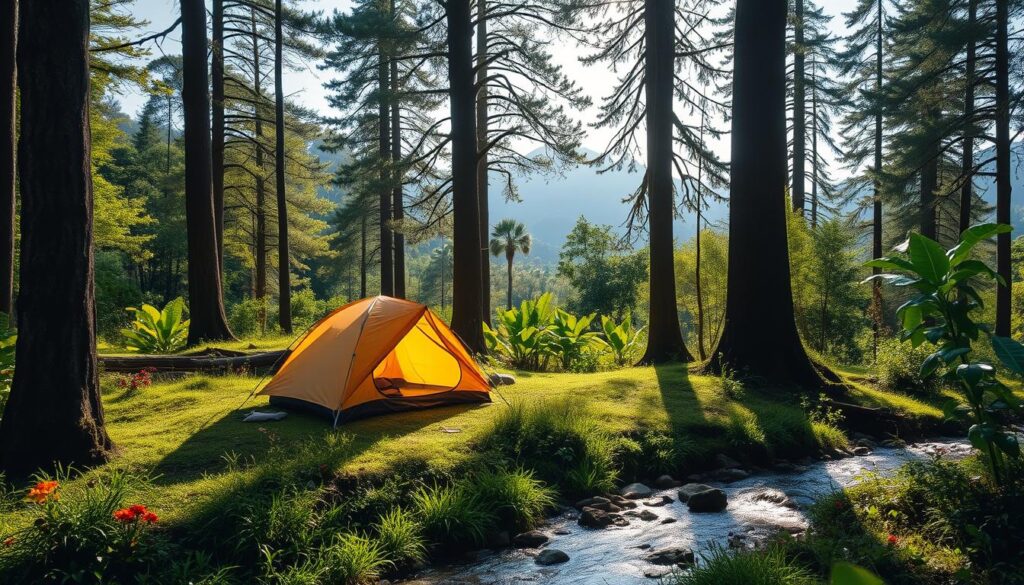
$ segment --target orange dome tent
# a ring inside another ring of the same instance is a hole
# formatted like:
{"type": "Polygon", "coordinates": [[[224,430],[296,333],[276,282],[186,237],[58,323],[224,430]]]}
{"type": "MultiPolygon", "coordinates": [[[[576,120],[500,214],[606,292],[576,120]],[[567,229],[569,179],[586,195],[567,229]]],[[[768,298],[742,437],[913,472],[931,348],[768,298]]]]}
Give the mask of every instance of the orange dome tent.
{"type": "Polygon", "coordinates": [[[271,380],[258,394],[269,396],[272,405],[299,407],[329,415],[334,423],[384,413],[462,403],[490,402],[490,388],[487,378],[463,344],[445,323],[422,304],[385,296],[379,296],[353,302],[334,310],[307,331],[271,380]]]}

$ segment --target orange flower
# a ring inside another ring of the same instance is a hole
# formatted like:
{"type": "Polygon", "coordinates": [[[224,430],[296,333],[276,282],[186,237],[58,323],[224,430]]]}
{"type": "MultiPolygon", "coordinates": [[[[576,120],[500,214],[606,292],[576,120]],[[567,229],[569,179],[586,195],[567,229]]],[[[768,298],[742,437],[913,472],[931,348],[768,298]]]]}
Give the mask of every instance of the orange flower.
{"type": "Polygon", "coordinates": [[[120,522],[125,523],[134,521],[136,516],[130,509],[125,508],[117,510],[113,513],[113,518],[120,522]]]}
{"type": "Polygon", "coordinates": [[[55,492],[59,485],[58,481],[42,481],[37,483],[34,487],[30,489],[27,495],[27,498],[39,504],[46,502],[52,496],[54,500],[60,498],[55,492]]]}
{"type": "Polygon", "coordinates": [[[140,516],[148,512],[147,511],[146,506],[140,504],[136,504],[129,507],[129,510],[136,516],[140,516]]]}
{"type": "Polygon", "coordinates": [[[142,519],[145,523],[150,524],[156,523],[158,521],[158,517],[155,513],[151,512],[146,512],[142,517],[142,519]]]}
{"type": "Polygon", "coordinates": [[[136,504],[126,508],[120,509],[113,513],[114,518],[118,521],[124,523],[134,522],[141,519],[144,523],[152,524],[158,522],[158,517],[155,513],[148,511],[145,505],[140,504],[136,504]]]}
{"type": "Polygon", "coordinates": [[[896,535],[893,534],[889,534],[887,538],[887,543],[890,545],[894,545],[898,543],[899,539],[896,535]]]}

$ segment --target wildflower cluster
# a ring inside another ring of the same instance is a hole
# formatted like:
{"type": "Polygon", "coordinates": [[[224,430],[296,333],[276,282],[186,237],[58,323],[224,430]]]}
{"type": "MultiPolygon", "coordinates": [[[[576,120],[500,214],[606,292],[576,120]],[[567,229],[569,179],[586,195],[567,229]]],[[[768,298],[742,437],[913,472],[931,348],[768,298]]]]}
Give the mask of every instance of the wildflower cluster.
{"type": "Polygon", "coordinates": [[[26,498],[38,504],[43,504],[50,500],[55,500],[59,499],[59,494],[55,492],[59,487],[59,482],[55,481],[40,481],[33,487],[29,489],[26,498]]]}
{"type": "Polygon", "coordinates": [[[152,374],[156,372],[156,368],[152,367],[146,367],[129,376],[124,376],[118,379],[117,384],[119,388],[128,390],[134,392],[141,388],[150,386],[152,383],[152,374]]]}
{"type": "Polygon", "coordinates": [[[152,524],[158,522],[158,516],[154,513],[150,511],[144,505],[136,504],[129,507],[117,510],[113,513],[113,517],[118,521],[126,524],[140,521],[147,524],[152,524]]]}

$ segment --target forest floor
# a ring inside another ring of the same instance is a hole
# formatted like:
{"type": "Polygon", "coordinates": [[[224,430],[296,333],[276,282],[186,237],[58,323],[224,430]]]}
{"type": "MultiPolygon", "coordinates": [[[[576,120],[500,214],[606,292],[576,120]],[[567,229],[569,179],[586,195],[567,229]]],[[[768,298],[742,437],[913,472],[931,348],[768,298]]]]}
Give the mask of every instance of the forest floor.
{"type": "MultiPolygon", "coordinates": [[[[728,392],[720,378],[694,374],[680,364],[583,374],[516,372],[517,384],[500,388],[491,404],[448,407],[394,414],[352,422],[333,430],[325,419],[292,412],[281,422],[243,423],[241,417],[252,409],[268,407],[266,397],[246,398],[259,382],[257,377],[192,375],[177,379],[155,379],[152,385],[132,392],[119,387],[116,375],[103,375],[102,382],[107,428],[119,451],[107,468],[121,468],[152,478],[134,497],[148,505],[172,526],[189,521],[190,516],[256,483],[268,467],[286,467],[298,475],[377,476],[408,474],[418,477],[444,477],[477,456],[476,446],[506,403],[573,400],[609,434],[626,437],[655,432],[675,438],[679,473],[707,467],[720,452],[757,465],[765,458],[799,457],[833,449],[845,443],[844,433],[823,420],[815,420],[797,398],[753,390],[728,392]]],[[[849,400],[863,406],[881,406],[928,426],[937,426],[942,417],[938,396],[928,400],[876,389],[857,372],[846,372],[853,386],[849,400]]],[[[27,517],[18,512],[0,515],[0,536],[25,523],[27,517]]]]}

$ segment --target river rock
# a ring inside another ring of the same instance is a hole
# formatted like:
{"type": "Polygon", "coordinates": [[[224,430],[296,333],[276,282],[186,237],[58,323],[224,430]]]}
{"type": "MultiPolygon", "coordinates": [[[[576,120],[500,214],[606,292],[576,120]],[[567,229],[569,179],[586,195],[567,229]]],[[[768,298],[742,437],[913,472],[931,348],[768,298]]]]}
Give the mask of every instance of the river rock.
{"type": "Polygon", "coordinates": [[[599,496],[594,496],[596,497],[587,498],[579,501],[575,503],[575,508],[581,510],[586,507],[593,507],[597,504],[607,504],[611,501],[607,498],[599,496]]]}
{"type": "Polygon", "coordinates": [[[659,579],[669,574],[673,570],[669,567],[659,566],[649,567],[644,570],[644,576],[648,578],[655,579],[659,579]]]}
{"type": "Polygon", "coordinates": [[[648,498],[653,494],[653,490],[649,487],[641,483],[632,483],[622,488],[620,492],[623,497],[634,500],[648,498]]]}
{"type": "Polygon", "coordinates": [[[654,484],[658,489],[669,489],[677,486],[678,485],[675,479],[668,474],[659,476],[655,481],[654,484]]]}
{"type": "Polygon", "coordinates": [[[666,517],[662,519],[661,524],[669,524],[677,522],[676,518],[672,517],[666,517]]]}
{"type": "Polygon", "coordinates": [[[569,530],[565,528],[559,528],[554,530],[554,534],[562,536],[571,534],[572,532],[569,530]]]}
{"type": "Polygon", "coordinates": [[[579,525],[586,528],[601,529],[608,527],[614,522],[608,513],[598,509],[590,507],[585,507],[580,515],[578,522],[579,525]]]}
{"type": "Polygon", "coordinates": [[[652,521],[658,519],[659,517],[658,515],[650,511],[645,509],[639,513],[639,518],[644,521],[652,521]]]}
{"type": "Polygon", "coordinates": [[[486,546],[493,549],[500,549],[508,547],[511,543],[510,535],[508,531],[497,531],[499,532],[494,532],[486,536],[485,541],[486,546]]]}
{"type": "Polygon", "coordinates": [[[791,500],[784,492],[774,489],[766,489],[755,494],[752,498],[755,502],[759,501],[772,503],[790,508],[794,508],[798,507],[796,503],[791,500]]]}
{"type": "Polygon", "coordinates": [[[727,506],[727,496],[723,490],[715,488],[705,490],[695,493],[689,496],[687,503],[688,507],[691,512],[722,512],[727,506]]]}
{"type": "Polygon", "coordinates": [[[539,530],[532,530],[516,535],[513,541],[513,545],[517,548],[538,548],[549,541],[549,537],[539,530]]]}
{"type": "Polygon", "coordinates": [[[655,507],[659,507],[664,506],[675,501],[671,497],[666,495],[662,495],[662,496],[643,501],[644,506],[655,507]]]}
{"type": "Polygon", "coordinates": [[[689,483],[684,485],[679,489],[678,494],[679,500],[686,503],[693,494],[713,489],[708,485],[697,483],[689,483]]]}
{"type": "Polygon", "coordinates": [[[545,549],[536,556],[535,561],[538,565],[546,566],[563,563],[571,560],[567,553],[557,549],[545,549]]]}
{"type": "Polygon", "coordinates": [[[853,449],[853,454],[857,456],[865,456],[871,454],[871,449],[866,446],[861,445],[857,446],[853,449]]]}
{"type": "Polygon", "coordinates": [[[719,468],[738,468],[742,466],[739,462],[732,458],[724,454],[717,454],[715,460],[719,468]]]}
{"type": "Polygon", "coordinates": [[[651,564],[660,565],[687,565],[695,563],[695,556],[692,550],[680,547],[670,547],[656,550],[646,555],[645,560],[651,564]]]}
{"type": "Polygon", "coordinates": [[[749,477],[749,472],[739,468],[725,468],[717,471],[714,474],[715,479],[724,482],[730,482],[742,480],[749,477]]]}

